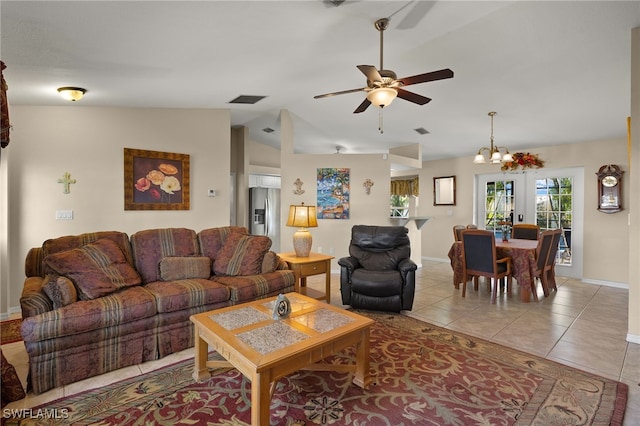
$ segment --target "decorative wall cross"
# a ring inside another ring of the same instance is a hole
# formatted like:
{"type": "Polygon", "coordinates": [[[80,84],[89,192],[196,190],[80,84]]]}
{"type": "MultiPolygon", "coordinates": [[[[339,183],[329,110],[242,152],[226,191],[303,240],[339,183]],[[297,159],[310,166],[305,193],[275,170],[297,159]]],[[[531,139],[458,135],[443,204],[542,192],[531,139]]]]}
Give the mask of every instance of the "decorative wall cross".
{"type": "Polygon", "coordinates": [[[365,188],[366,194],[370,196],[371,188],[374,184],[374,183],[371,179],[367,178],[364,182],[363,185],[365,188]]]}
{"type": "Polygon", "coordinates": [[[65,172],[62,178],[57,181],[58,183],[62,183],[64,186],[63,193],[65,194],[69,194],[70,192],[70,184],[74,184],[76,183],[76,179],[71,179],[71,177],[70,173],[66,172],[65,172]]]}
{"type": "Polygon", "coordinates": [[[296,189],[292,192],[296,195],[301,195],[306,191],[302,188],[303,182],[299,179],[301,178],[297,178],[294,184],[296,187],[296,189]]]}

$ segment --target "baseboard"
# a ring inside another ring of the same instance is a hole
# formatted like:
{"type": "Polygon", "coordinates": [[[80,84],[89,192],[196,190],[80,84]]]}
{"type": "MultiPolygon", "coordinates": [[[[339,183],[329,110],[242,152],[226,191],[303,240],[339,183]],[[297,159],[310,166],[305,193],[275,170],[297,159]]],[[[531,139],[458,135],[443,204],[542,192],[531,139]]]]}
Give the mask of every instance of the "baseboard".
{"type": "Polygon", "coordinates": [[[640,336],[638,335],[627,334],[626,341],[627,341],[631,343],[640,344],[640,336]]]}
{"type": "Polygon", "coordinates": [[[429,257],[423,256],[422,259],[428,261],[432,261],[442,263],[450,263],[450,259],[448,258],[441,258],[429,257]]]}
{"type": "Polygon", "coordinates": [[[584,283],[609,287],[624,289],[629,290],[629,286],[627,283],[617,282],[602,280],[596,280],[592,279],[582,278],[582,282],[584,283]]]}
{"type": "Polygon", "coordinates": [[[7,312],[0,313],[0,320],[5,320],[9,319],[11,315],[16,314],[21,314],[21,309],[18,305],[13,307],[9,307],[9,311],[7,312]]]}

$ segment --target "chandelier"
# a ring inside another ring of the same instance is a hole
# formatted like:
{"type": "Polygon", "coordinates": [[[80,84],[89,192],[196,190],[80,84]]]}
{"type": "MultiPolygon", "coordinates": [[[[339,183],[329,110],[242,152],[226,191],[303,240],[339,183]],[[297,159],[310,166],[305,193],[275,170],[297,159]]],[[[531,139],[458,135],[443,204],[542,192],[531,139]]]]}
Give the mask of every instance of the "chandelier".
{"type": "Polygon", "coordinates": [[[495,164],[503,162],[509,162],[513,161],[513,158],[506,147],[501,147],[494,145],[493,126],[493,117],[498,113],[494,112],[489,112],[488,114],[491,118],[491,127],[490,146],[489,148],[485,147],[480,148],[478,152],[473,161],[476,164],[484,164],[488,161],[484,153],[486,152],[490,163],[495,164]],[[504,154],[500,151],[503,150],[504,154]]]}

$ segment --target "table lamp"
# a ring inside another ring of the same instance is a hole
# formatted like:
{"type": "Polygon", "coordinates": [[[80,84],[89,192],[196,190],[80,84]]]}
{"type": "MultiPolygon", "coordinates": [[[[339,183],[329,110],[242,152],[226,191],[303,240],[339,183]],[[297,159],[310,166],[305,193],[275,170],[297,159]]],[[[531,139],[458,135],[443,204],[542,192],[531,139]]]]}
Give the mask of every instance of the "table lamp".
{"type": "Polygon", "coordinates": [[[307,206],[302,203],[299,205],[290,205],[289,215],[285,226],[296,227],[300,228],[294,233],[293,240],[293,245],[297,257],[308,257],[310,253],[312,244],[312,237],[310,233],[306,228],[317,227],[316,210],[316,206],[307,206]]]}

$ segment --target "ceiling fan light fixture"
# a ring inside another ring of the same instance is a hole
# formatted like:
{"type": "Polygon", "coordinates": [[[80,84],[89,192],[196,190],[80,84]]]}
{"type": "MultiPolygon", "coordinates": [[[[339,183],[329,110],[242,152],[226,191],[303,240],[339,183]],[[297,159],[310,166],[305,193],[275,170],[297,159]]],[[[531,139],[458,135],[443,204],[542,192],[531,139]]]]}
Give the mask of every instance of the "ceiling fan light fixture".
{"type": "Polygon", "coordinates": [[[60,95],[66,100],[75,102],[81,99],[88,90],[82,88],[76,87],[62,87],[57,89],[60,95]]]}
{"type": "Polygon", "coordinates": [[[397,96],[397,92],[395,89],[388,87],[382,87],[371,90],[367,95],[367,99],[375,106],[381,108],[385,107],[391,104],[397,96]]]}

